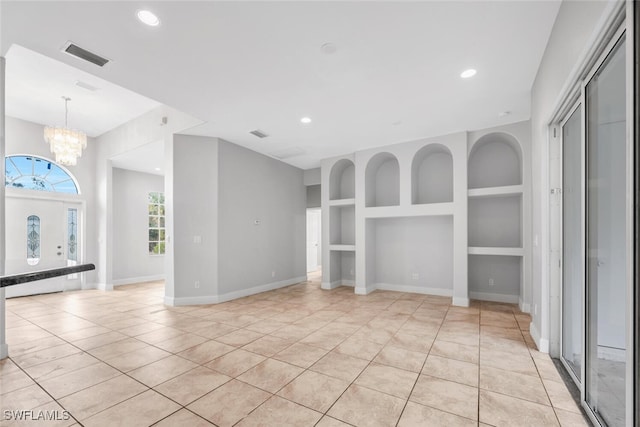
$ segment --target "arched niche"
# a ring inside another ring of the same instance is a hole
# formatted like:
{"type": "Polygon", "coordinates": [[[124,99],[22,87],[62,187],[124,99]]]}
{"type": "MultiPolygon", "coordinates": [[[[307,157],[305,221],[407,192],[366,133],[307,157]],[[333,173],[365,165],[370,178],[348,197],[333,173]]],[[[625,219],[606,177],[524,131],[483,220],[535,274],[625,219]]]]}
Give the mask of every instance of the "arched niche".
{"type": "Polygon", "coordinates": [[[519,142],[512,136],[504,133],[491,133],[482,137],[473,145],[468,162],[468,188],[472,189],[516,185],[522,184],[522,153],[519,142]]]}
{"type": "Polygon", "coordinates": [[[365,207],[388,206],[394,206],[399,205],[399,164],[397,158],[393,155],[389,153],[379,153],[372,157],[368,162],[365,173],[365,207]]]}
{"type": "Polygon", "coordinates": [[[347,159],[341,159],[334,164],[330,173],[330,200],[350,199],[355,198],[355,170],[354,163],[347,159]]]}
{"type": "Polygon", "coordinates": [[[412,167],[412,204],[418,204],[453,202],[453,158],[451,153],[448,148],[440,144],[429,144],[418,151],[413,158],[412,167]]]}

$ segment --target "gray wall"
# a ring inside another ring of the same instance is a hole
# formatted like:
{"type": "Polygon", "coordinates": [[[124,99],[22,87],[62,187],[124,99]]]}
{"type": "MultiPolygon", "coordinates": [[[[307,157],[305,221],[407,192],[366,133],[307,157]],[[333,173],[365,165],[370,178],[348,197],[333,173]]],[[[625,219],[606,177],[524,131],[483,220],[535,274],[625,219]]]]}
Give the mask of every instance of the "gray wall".
{"type": "Polygon", "coordinates": [[[219,293],[223,294],[242,291],[253,287],[290,280],[306,276],[306,191],[303,181],[303,171],[292,166],[233,144],[220,141],[219,146],[219,293]]]}
{"type": "MultiPolygon", "coordinates": [[[[218,140],[214,138],[179,135],[173,137],[173,151],[172,180],[168,181],[172,183],[173,207],[173,242],[167,246],[173,246],[174,262],[173,266],[174,298],[195,298],[218,295],[218,177],[217,171],[218,148],[218,140]]],[[[196,301],[197,304],[215,301],[196,301]]],[[[184,300],[187,304],[193,301],[184,300]]]]}
{"type": "Polygon", "coordinates": [[[319,208],[321,205],[321,185],[311,185],[306,187],[306,204],[307,208],[319,208]]]}
{"type": "Polygon", "coordinates": [[[114,247],[113,270],[113,278],[114,284],[132,283],[141,280],[153,280],[164,274],[164,255],[148,255],[148,192],[164,192],[164,177],[162,176],[115,168],[113,168],[113,225],[114,229],[113,242],[114,247]]]}
{"type": "Polygon", "coordinates": [[[375,259],[368,260],[375,266],[375,281],[380,284],[407,286],[420,288],[453,289],[453,216],[431,216],[425,217],[391,218],[373,220],[376,244],[375,259]]]}

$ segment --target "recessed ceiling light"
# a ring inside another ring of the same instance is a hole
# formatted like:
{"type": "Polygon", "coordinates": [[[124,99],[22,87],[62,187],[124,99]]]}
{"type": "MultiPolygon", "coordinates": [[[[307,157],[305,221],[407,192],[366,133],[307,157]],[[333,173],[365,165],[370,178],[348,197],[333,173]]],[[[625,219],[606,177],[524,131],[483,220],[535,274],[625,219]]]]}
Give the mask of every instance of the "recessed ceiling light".
{"type": "Polygon", "coordinates": [[[474,76],[478,72],[474,69],[468,69],[464,71],[460,74],[461,79],[462,78],[469,78],[474,76]]]}
{"type": "Polygon", "coordinates": [[[310,117],[304,117],[300,119],[300,122],[304,124],[308,124],[312,121],[310,117]]]}
{"type": "Polygon", "coordinates": [[[137,12],[137,16],[140,21],[145,24],[151,26],[157,26],[161,23],[159,19],[155,14],[150,11],[146,10],[141,10],[137,12]]]}
{"type": "Polygon", "coordinates": [[[156,171],[160,171],[162,169],[158,167],[155,168],[156,171]]]}

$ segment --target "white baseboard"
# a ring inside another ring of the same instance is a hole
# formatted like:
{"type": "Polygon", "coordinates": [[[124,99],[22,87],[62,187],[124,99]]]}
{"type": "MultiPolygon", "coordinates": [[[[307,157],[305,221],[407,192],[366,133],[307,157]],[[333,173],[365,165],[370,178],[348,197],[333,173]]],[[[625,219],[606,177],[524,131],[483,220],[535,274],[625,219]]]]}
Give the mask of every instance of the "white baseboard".
{"type": "Polygon", "coordinates": [[[342,286],[355,287],[355,281],[351,280],[336,280],[338,281],[328,282],[322,282],[321,287],[322,289],[329,290],[337,288],[342,286]]]}
{"type": "Polygon", "coordinates": [[[97,284],[98,283],[84,283],[81,285],[81,289],[83,290],[87,290],[98,289],[97,284]]]}
{"type": "Polygon", "coordinates": [[[549,339],[542,339],[538,330],[535,324],[532,321],[530,324],[530,334],[534,341],[539,351],[543,353],[549,353],[549,339]]]}
{"type": "Polygon", "coordinates": [[[367,287],[360,287],[356,286],[354,290],[354,293],[358,295],[367,295],[377,289],[373,286],[367,287]]]}
{"type": "Polygon", "coordinates": [[[418,286],[408,285],[394,284],[384,283],[377,283],[373,285],[374,289],[393,291],[413,293],[432,295],[439,296],[452,296],[452,290],[450,289],[418,286]]]}
{"type": "Polygon", "coordinates": [[[1,344],[0,345],[0,360],[5,359],[8,357],[8,345],[5,343],[1,344]]]}
{"type": "Polygon", "coordinates": [[[465,307],[469,307],[470,305],[470,300],[469,298],[457,297],[453,297],[452,300],[452,305],[454,306],[465,307]]]}
{"type": "Polygon", "coordinates": [[[96,283],[95,285],[95,289],[101,290],[104,291],[112,291],[114,287],[113,288],[113,284],[109,283],[96,283]]]}
{"type": "Polygon", "coordinates": [[[626,362],[626,351],[623,349],[602,346],[598,346],[597,351],[597,358],[616,362],[626,362]]]}
{"type": "Polygon", "coordinates": [[[510,295],[493,293],[481,292],[469,292],[469,297],[472,299],[495,302],[505,303],[518,304],[519,302],[519,296],[515,295],[510,295]]]}
{"type": "Polygon", "coordinates": [[[243,297],[284,287],[306,281],[306,276],[301,276],[299,277],[293,278],[277,282],[274,282],[256,286],[249,288],[218,295],[214,295],[190,297],[169,297],[165,296],[164,301],[166,305],[174,306],[197,305],[212,304],[224,302],[243,297]]]}
{"type": "Polygon", "coordinates": [[[165,274],[160,274],[158,275],[153,275],[136,277],[112,280],[113,286],[118,286],[139,283],[156,281],[165,280],[165,274]]]}
{"type": "Polygon", "coordinates": [[[519,298],[519,302],[518,303],[520,311],[524,313],[530,313],[530,304],[523,301],[522,298],[519,298]]]}

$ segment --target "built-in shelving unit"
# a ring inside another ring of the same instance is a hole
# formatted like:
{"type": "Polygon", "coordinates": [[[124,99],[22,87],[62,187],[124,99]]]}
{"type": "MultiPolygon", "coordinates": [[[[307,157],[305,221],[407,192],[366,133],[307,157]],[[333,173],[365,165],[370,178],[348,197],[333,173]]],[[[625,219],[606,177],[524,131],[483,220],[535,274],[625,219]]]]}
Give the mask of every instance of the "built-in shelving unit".
{"type": "Polygon", "coordinates": [[[520,143],[511,135],[501,132],[493,132],[481,136],[471,147],[468,164],[468,215],[469,293],[474,298],[519,303],[523,277],[522,265],[525,252],[523,245],[523,199],[524,191],[522,165],[522,149],[520,143]]]}
{"type": "Polygon", "coordinates": [[[356,294],[365,294],[377,289],[451,296],[455,305],[468,305],[470,298],[522,303],[527,271],[528,237],[523,233],[529,226],[528,208],[529,186],[527,164],[530,133],[529,124],[524,122],[483,131],[463,132],[442,137],[419,140],[356,152],[352,155],[323,160],[322,166],[323,199],[323,241],[324,245],[323,288],[329,289],[339,286],[354,286],[356,294]]]}
{"type": "Polygon", "coordinates": [[[345,285],[353,286],[355,282],[355,206],[356,202],[355,195],[355,166],[352,160],[348,158],[341,158],[332,165],[328,178],[329,195],[328,200],[322,204],[326,206],[323,210],[323,223],[327,229],[322,231],[328,236],[328,247],[328,253],[324,255],[329,262],[323,264],[323,288],[332,288],[345,285]]]}

